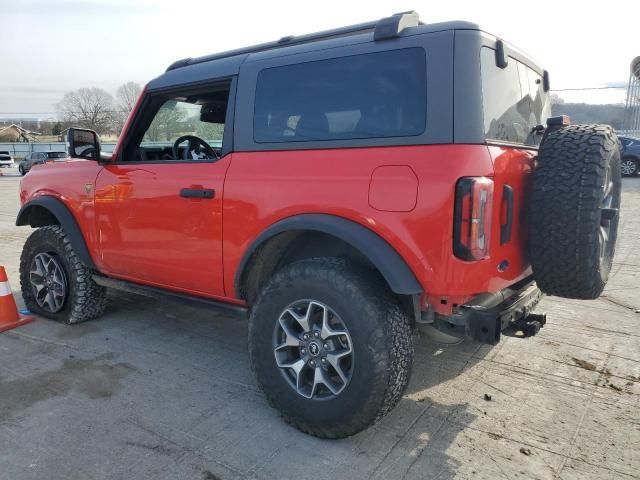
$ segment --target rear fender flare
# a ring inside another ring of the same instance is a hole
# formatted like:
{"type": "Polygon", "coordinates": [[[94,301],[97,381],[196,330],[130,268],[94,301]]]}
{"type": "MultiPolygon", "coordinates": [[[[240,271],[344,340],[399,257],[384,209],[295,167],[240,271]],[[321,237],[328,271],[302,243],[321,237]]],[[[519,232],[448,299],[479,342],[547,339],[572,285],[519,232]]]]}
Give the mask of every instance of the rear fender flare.
{"type": "Polygon", "coordinates": [[[276,235],[286,232],[295,231],[314,231],[329,234],[351,245],[363,254],[380,272],[394,293],[404,295],[416,295],[422,293],[423,289],[412,271],[406,262],[388,242],[371,230],[355,222],[337,216],[324,214],[304,214],[287,218],[272,225],[256,238],[244,254],[236,272],[234,284],[236,295],[240,295],[243,275],[253,255],[263,243],[276,235]]]}

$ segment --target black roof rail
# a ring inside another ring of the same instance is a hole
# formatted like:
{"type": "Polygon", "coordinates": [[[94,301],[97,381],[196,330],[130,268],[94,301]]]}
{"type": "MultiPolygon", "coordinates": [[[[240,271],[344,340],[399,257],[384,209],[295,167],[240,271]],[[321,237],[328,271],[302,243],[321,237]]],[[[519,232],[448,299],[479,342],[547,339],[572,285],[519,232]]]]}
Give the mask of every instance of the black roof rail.
{"type": "Polygon", "coordinates": [[[276,41],[268,42],[249,47],[242,48],[196,58],[187,58],[176,61],[169,66],[166,71],[174,70],[182,67],[239,55],[255,53],[289,46],[342,37],[369,32],[373,32],[375,41],[397,37],[405,28],[421,24],[415,11],[399,13],[381,20],[362,23],[314,33],[297,36],[285,36],[276,41]]]}

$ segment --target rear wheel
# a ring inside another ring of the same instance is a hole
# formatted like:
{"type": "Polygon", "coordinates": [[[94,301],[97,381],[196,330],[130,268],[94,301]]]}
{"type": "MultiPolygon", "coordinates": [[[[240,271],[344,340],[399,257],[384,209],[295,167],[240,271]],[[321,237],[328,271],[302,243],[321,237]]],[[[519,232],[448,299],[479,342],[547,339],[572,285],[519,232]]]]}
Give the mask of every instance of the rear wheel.
{"type": "Polygon", "coordinates": [[[638,165],[638,161],[632,157],[624,157],[621,162],[621,172],[623,176],[634,176],[639,174],[640,169],[638,165]]]}
{"type": "Polygon", "coordinates": [[[18,169],[20,174],[20,175],[24,176],[25,174],[24,168],[21,166],[20,165],[18,169]]]}
{"type": "Polygon", "coordinates": [[[58,226],[46,226],[35,230],[25,242],[20,263],[20,277],[22,294],[26,307],[37,315],[71,324],[83,322],[100,316],[106,308],[106,289],[96,284],[91,277],[91,271],[77,257],[62,227],[58,226]]]}
{"type": "Polygon", "coordinates": [[[346,437],[364,429],[388,413],[399,401],[409,380],[413,351],[410,325],[407,317],[381,278],[375,273],[334,258],[313,258],[288,265],[277,272],[262,291],[251,311],[249,323],[249,349],[252,365],[260,385],[272,406],[278,409],[286,420],[304,432],[323,438],[346,437]]]}

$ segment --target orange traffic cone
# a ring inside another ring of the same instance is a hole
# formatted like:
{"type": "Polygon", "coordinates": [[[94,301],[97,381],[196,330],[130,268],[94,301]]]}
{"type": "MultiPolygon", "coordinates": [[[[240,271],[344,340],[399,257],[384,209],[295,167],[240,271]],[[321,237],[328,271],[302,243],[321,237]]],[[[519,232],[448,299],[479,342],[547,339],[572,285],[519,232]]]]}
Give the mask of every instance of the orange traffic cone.
{"type": "Polygon", "coordinates": [[[27,316],[23,316],[18,313],[17,307],[4,267],[0,265],[0,332],[15,328],[30,322],[33,321],[33,317],[27,316]]]}

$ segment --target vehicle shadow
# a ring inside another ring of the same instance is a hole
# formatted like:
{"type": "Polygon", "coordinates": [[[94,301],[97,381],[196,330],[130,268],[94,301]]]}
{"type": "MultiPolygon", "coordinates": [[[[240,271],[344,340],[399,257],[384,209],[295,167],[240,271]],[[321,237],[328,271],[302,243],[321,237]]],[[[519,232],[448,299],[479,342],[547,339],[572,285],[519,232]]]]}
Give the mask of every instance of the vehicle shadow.
{"type": "MultiPolygon", "coordinates": [[[[302,451],[323,451],[321,459],[307,458],[302,464],[293,466],[288,460],[290,469],[300,468],[300,478],[333,478],[337,476],[359,478],[453,478],[460,467],[460,461],[448,452],[461,433],[482,413],[465,401],[466,395],[456,378],[473,367],[492,351],[492,347],[467,340],[456,345],[444,345],[434,341],[419,331],[414,333],[415,356],[410,383],[399,405],[376,425],[352,437],[336,441],[320,440],[301,433],[285,424],[274,409],[270,408],[256,384],[248,363],[246,348],[246,322],[216,315],[205,321],[206,311],[193,310],[195,316],[187,320],[181,310],[169,311],[169,304],[143,307],[140,302],[154,302],[114,291],[118,299],[113,308],[123,309],[124,315],[132,309],[154,309],[166,319],[153,325],[153,335],[175,332],[180,326],[179,335],[190,342],[189,352],[183,354],[183,361],[190,363],[189,358],[208,349],[208,355],[190,359],[200,364],[200,369],[206,369],[208,363],[225,365],[223,377],[243,382],[257,397],[252,407],[260,419],[255,421],[276,435],[284,428],[288,432],[286,444],[302,451]],[[212,345],[216,353],[211,352],[212,345]]],[[[248,427],[245,451],[268,447],[259,444],[264,440],[264,434],[248,427]]],[[[230,418],[246,418],[246,406],[236,399],[224,407],[230,418]]],[[[285,454],[274,450],[272,463],[285,454]]],[[[243,454],[239,451],[225,453],[233,456],[243,454]]],[[[274,478],[279,473],[277,469],[272,471],[274,478]]]]}
{"type": "MultiPolygon", "coordinates": [[[[114,291],[109,293],[110,306],[103,319],[83,325],[70,326],[44,321],[35,326],[43,337],[55,337],[57,342],[78,352],[90,352],[97,369],[112,369],[123,363],[130,366],[127,376],[119,380],[122,388],[112,396],[101,400],[108,406],[91,421],[100,424],[114,421],[109,412],[120,412],[112,430],[119,432],[116,438],[105,436],[98,441],[127,459],[137,451],[120,443],[159,445],[155,451],[166,448],[176,459],[166,459],[175,468],[196,469],[205,467],[223,478],[311,478],[318,480],[341,478],[361,479],[368,478],[453,478],[463,465],[455,453],[461,434],[481,413],[470,405],[460,383],[453,380],[483,359],[492,348],[467,341],[455,346],[441,346],[418,332],[415,337],[415,361],[409,386],[399,405],[377,424],[359,434],[340,440],[323,440],[305,434],[286,424],[268,403],[257,385],[248,360],[246,323],[208,311],[114,291]]],[[[125,473],[136,476],[144,466],[136,464],[125,473]]],[[[74,395],[82,396],[85,389],[74,383],[74,395]]],[[[79,425],[72,427],[74,434],[84,436],[79,425]]],[[[116,465],[113,474],[122,473],[116,465]]],[[[66,458],[73,465],[76,459],[66,458]]]]}

